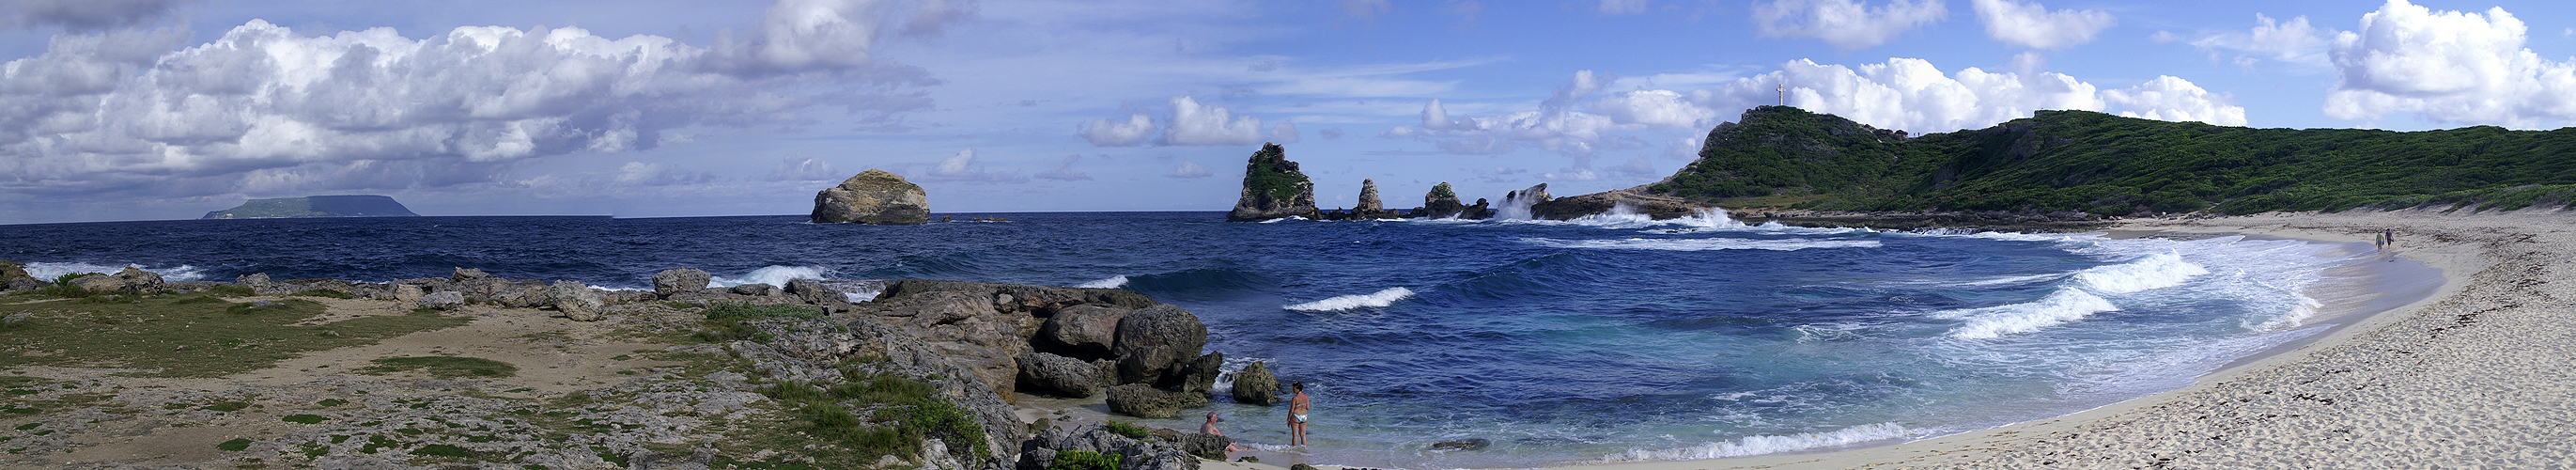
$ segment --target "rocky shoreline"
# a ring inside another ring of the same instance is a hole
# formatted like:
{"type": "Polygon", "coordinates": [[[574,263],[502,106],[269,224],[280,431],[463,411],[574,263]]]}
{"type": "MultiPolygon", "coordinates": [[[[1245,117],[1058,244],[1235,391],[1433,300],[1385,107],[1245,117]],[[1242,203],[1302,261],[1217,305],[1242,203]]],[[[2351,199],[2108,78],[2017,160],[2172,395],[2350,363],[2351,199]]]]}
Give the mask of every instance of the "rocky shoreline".
{"type": "MultiPolygon", "coordinates": [[[[384,339],[384,344],[422,342],[441,357],[528,350],[523,377],[557,374],[558,367],[651,364],[548,385],[501,377],[376,377],[336,364],[369,362],[383,345],[308,353],[271,369],[207,379],[154,379],[150,370],[65,364],[12,370],[37,386],[12,388],[30,403],[71,403],[34,409],[13,434],[0,434],[9,467],[107,468],[143,465],[308,465],[333,468],[426,468],[459,463],[531,465],[549,468],[707,468],[749,463],[830,468],[1046,470],[1062,455],[1120,455],[1122,470],[1198,469],[1200,455],[1223,459],[1223,437],[1164,430],[1140,432],[1099,423],[1029,422],[1009,401],[1023,393],[1075,398],[1106,395],[1113,411],[1158,418],[1208,403],[1223,355],[1203,352],[1207,331],[1193,313],[1132,291],[910,279],[886,282],[873,300],[851,303],[838,288],[815,280],[709,288],[704,271],[674,268],[655,275],[653,291],[603,290],[573,282],[502,278],[464,267],[448,277],[370,283],[331,279],[272,280],[256,273],[228,282],[164,282],[159,275],[132,268],[118,274],[69,277],[61,285],[0,268],[9,291],[0,304],[48,308],[10,316],[10,327],[45,328],[107,314],[81,311],[80,305],[329,305],[321,318],[408,315],[455,319],[467,326],[384,339]],[[829,439],[833,409],[861,416],[847,437],[884,430],[915,433],[917,452],[816,460],[814,449],[869,448],[859,438],[829,439]],[[203,449],[99,458],[97,454],[170,435],[225,430],[242,437],[203,449]],[[887,401],[854,391],[918,383],[926,399],[887,401]],[[592,345],[612,360],[571,353],[592,345]],[[267,409],[296,415],[244,420],[267,409]],[[496,331],[529,331],[515,339],[496,331]]],[[[1248,377],[1236,380],[1237,394],[1261,387],[1248,377]]]]}

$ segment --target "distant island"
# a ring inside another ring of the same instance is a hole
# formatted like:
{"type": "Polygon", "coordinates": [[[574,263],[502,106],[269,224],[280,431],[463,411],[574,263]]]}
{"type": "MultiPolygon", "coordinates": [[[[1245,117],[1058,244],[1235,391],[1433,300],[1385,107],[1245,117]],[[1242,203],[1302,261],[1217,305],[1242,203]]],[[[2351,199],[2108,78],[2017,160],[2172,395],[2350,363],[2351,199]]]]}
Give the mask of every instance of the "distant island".
{"type": "Polygon", "coordinates": [[[387,196],[375,195],[331,195],[290,198],[252,199],[237,207],[207,213],[202,219],[320,218],[328,217],[416,217],[420,215],[410,211],[402,204],[387,196]]]}

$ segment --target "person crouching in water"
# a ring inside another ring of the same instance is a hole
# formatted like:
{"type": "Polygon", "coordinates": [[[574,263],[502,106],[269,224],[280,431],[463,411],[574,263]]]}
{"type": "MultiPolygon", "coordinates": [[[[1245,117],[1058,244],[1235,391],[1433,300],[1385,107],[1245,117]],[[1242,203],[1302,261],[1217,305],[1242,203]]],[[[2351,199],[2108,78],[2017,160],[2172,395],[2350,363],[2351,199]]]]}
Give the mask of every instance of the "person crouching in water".
{"type": "MultiPolygon", "coordinates": [[[[1214,412],[1208,412],[1206,415],[1207,421],[1203,423],[1200,429],[1201,433],[1222,437],[1224,436],[1215,423],[1225,421],[1214,412]]],[[[1237,452],[1245,450],[1239,445],[1228,439],[1228,444],[1224,451],[1228,453],[1237,452]]]]}

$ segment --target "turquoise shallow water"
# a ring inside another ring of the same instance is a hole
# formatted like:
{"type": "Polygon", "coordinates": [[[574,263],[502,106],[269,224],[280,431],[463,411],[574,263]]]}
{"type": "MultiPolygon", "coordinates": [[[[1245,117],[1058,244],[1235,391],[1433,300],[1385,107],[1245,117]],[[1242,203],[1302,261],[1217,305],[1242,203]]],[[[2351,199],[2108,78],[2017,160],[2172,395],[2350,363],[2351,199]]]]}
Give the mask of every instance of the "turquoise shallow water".
{"type": "MultiPolygon", "coordinates": [[[[1317,402],[1312,446],[1285,449],[1282,409],[1219,402],[1231,436],[1315,462],[1398,468],[1521,467],[1584,461],[1710,458],[1891,442],[2058,415],[2178,387],[2223,364],[2321,331],[2309,320],[2318,303],[2299,294],[2331,268],[2365,261],[2332,244],[2227,237],[2188,241],[2072,235],[1906,233],[1742,225],[1718,213],[1670,222],[1615,215],[1576,221],[1373,221],[1226,223],[1220,213],[1000,213],[1011,221],[894,227],[807,224],[801,216],[649,219],[510,217],[174,221],[6,226],[0,233],[0,259],[33,262],[39,275],[137,265],[180,279],[222,280],[257,271],[279,279],[327,277],[374,281],[446,275],[452,267],[477,267],[504,277],[577,280],[599,286],[641,288],[657,270],[690,266],[717,274],[720,285],[811,277],[842,279],[924,278],[1126,287],[1200,314],[1231,367],[1264,360],[1287,380],[1309,382],[1317,402]],[[1435,441],[1488,438],[1494,447],[1472,452],[1429,451],[1435,441]]],[[[1192,429],[1196,419],[1152,423],[1192,429]]]]}

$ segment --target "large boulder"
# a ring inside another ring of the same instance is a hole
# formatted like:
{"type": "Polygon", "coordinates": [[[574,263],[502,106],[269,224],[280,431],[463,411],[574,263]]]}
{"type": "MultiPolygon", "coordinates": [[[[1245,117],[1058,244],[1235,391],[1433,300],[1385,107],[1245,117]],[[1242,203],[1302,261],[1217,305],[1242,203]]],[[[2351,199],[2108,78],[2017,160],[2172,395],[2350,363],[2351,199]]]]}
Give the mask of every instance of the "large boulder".
{"type": "Polygon", "coordinates": [[[1231,439],[1223,436],[1203,433],[1180,434],[1178,441],[1186,452],[1197,457],[1219,461],[1224,461],[1229,455],[1227,448],[1234,443],[1231,439]]]}
{"type": "Polygon", "coordinates": [[[426,293],[420,286],[406,283],[392,285],[391,297],[398,302],[418,302],[426,293]]]}
{"type": "Polygon", "coordinates": [[[1239,403],[1266,406],[1271,406],[1283,401],[1278,395],[1281,388],[1279,379],[1268,370],[1264,362],[1256,361],[1234,374],[1230,392],[1234,400],[1239,403]]]}
{"type": "Polygon", "coordinates": [[[1164,374],[1156,384],[1158,388],[1175,391],[1205,395],[1210,394],[1214,383],[1222,373],[1220,369],[1223,363],[1223,353],[1208,353],[1185,363],[1173,372],[1164,374]]]}
{"type": "Polygon", "coordinates": [[[1023,443],[1021,453],[1013,468],[1017,470],[1045,470],[1053,467],[1055,454],[1076,450],[1121,456],[1119,470],[1200,470],[1200,461],[1172,443],[1157,441],[1145,441],[1116,434],[1102,424],[1090,424],[1069,429],[1050,428],[1039,432],[1023,443]]]}
{"type": "Polygon", "coordinates": [[[151,293],[160,291],[164,283],[164,278],[158,274],[132,267],[127,267],[114,275],[124,283],[123,291],[129,293],[151,293]]]}
{"type": "Polygon", "coordinates": [[[1322,216],[1316,205],[1312,181],[1298,169],[1298,163],[1284,159],[1284,148],[1274,143],[1267,143],[1249,158],[1238,203],[1228,214],[1228,221],[1259,221],[1297,216],[1320,220],[1322,216]]]}
{"type": "Polygon", "coordinates": [[[1099,392],[1102,386],[1097,379],[1097,369],[1090,364],[1080,360],[1041,352],[1019,358],[1018,364],[1020,371],[1020,390],[1047,395],[1072,398],[1087,398],[1099,392]]]}
{"type": "Polygon", "coordinates": [[[268,294],[271,287],[272,281],[270,277],[264,273],[252,273],[238,276],[234,282],[235,286],[251,289],[256,293],[264,294],[268,294]]]}
{"type": "Polygon", "coordinates": [[[1156,383],[1165,375],[1173,372],[1200,356],[1199,352],[1208,339],[1204,323],[1192,313],[1175,306],[1165,304],[1131,312],[1119,321],[1113,352],[1120,364],[1120,383],[1156,383]]]}
{"type": "Polygon", "coordinates": [[[488,293],[484,299],[488,302],[511,308],[533,308],[545,306],[552,300],[553,289],[543,282],[535,281],[514,281],[495,279],[487,285],[488,293]]]}
{"type": "Polygon", "coordinates": [[[568,280],[558,280],[550,288],[551,303],[570,320],[587,322],[600,320],[605,303],[602,295],[580,282],[568,280]]]}
{"type": "Polygon", "coordinates": [[[1060,310],[1046,320],[1032,343],[1040,349],[1072,357],[1091,359],[1116,357],[1113,350],[1119,323],[1134,310],[1125,308],[1094,305],[1079,305],[1060,310]]]}
{"type": "Polygon", "coordinates": [[[1168,391],[1140,383],[1133,383],[1109,388],[1107,392],[1106,403],[1110,410],[1117,413],[1142,418],[1176,418],[1180,409],[1206,406],[1210,401],[1204,394],[1168,391]]]}
{"type": "Polygon", "coordinates": [[[818,192],[810,220],[814,223],[852,223],[901,225],[926,223],[928,219],[926,193],[920,186],[910,183],[900,176],[880,169],[870,169],[848,179],[836,186],[818,192]]]}
{"type": "Polygon", "coordinates": [[[115,276],[100,274],[93,274],[72,279],[70,283],[74,286],[93,294],[112,294],[123,293],[126,285],[124,280],[115,276]]]}
{"type": "Polygon", "coordinates": [[[700,270],[683,268],[664,270],[657,273],[652,278],[655,294],[660,297],[667,298],[677,293],[688,292],[696,292],[706,288],[711,279],[709,274],[700,270]]]}
{"type": "Polygon", "coordinates": [[[819,281],[810,279],[793,279],[788,282],[784,292],[795,296],[803,303],[831,307],[837,310],[848,301],[845,294],[819,281]]]}
{"type": "Polygon", "coordinates": [[[424,295],[419,302],[419,306],[439,310],[453,310],[461,308],[465,305],[466,298],[462,292],[456,291],[442,291],[424,295]]]}

